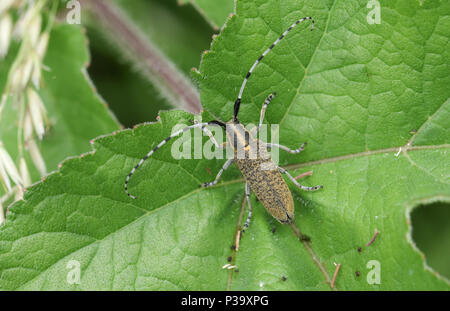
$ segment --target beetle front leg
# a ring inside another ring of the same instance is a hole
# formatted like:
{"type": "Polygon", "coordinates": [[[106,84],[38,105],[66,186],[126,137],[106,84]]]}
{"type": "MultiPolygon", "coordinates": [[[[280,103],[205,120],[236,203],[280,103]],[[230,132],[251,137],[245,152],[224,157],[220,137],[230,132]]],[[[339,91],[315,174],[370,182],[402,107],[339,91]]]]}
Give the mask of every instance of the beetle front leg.
{"type": "Polygon", "coordinates": [[[299,188],[305,191],[315,191],[320,189],[324,187],[321,185],[319,185],[311,187],[304,186],[298,183],[297,180],[284,169],[280,167],[278,167],[280,173],[285,174],[286,174],[293,183],[299,188]]]}
{"type": "Polygon", "coordinates": [[[218,173],[214,181],[201,184],[200,186],[203,187],[208,187],[216,185],[220,179],[222,174],[230,165],[233,161],[233,159],[228,159],[225,163],[221,169],[218,173]]]}
{"type": "Polygon", "coordinates": [[[266,147],[269,148],[279,148],[284,150],[292,154],[297,154],[304,150],[305,147],[307,143],[305,141],[299,148],[295,149],[291,149],[285,146],[278,144],[266,143],[266,147]]]}
{"type": "MultiPolygon", "coordinates": [[[[201,128],[202,130],[209,138],[216,147],[219,148],[221,147],[216,140],[211,132],[206,126],[202,126],[201,128]]],[[[191,120],[194,124],[198,124],[198,120],[191,120]]]]}
{"type": "Polygon", "coordinates": [[[256,132],[258,132],[263,123],[264,118],[265,116],[265,112],[267,108],[267,107],[275,96],[276,96],[276,92],[274,92],[268,96],[264,102],[263,106],[260,113],[260,117],[259,124],[257,128],[256,132]]]}

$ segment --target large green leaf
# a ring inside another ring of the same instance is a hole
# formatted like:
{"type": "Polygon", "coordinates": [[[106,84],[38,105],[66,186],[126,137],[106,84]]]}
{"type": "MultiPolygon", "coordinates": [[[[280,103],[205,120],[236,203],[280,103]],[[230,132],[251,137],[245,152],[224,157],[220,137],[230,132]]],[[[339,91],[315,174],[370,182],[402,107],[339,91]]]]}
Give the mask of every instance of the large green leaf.
{"type": "MultiPolygon", "coordinates": [[[[89,143],[90,139],[115,130],[119,128],[119,124],[109,110],[106,104],[97,93],[86,72],[86,68],[89,63],[89,56],[86,44],[86,38],[81,27],[66,25],[60,25],[55,27],[51,34],[48,50],[43,63],[49,69],[43,71],[43,86],[40,91],[45,106],[47,110],[51,128],[44,138],[41,145],[41,151],[49,171],[57,169],[57,164],[69,156],[78,155],[89,150],[89,143]]],[[[17,152],[18,108],[10,99],[3,113],[0,125],[0,137],[8,150],[15,159],[17,152]]],[[[13,50],[6,60],[0,63],[0,90],[3,91],[9,69],[15,57],[13,50]]],[[[33,181],[40,180],[38,171],[33,171],[33,181]]],[[[28,168],[32,169],[31,161],[28,168]]]]}
{"type": "Polygon", "coordinates": [[[131,200],[123,192],[124,177],[146,152],[169,134],[176,123],[187,123],[193,116],[180,112],[163,113],[159,123],[144,125],[97,139],[92,153],[66,161],[59,170],[26,192],[25,200],[14,205],[0,233],[0,287],[4,289],[209,289],[246,289],[329,290],[336,264],[342,264],[334,285],[341,290],[414,290],[449,289],[449,283],[426,266],[410,237],[409,212],[415,206],[438,201],[450,201],[450,177],[448,122],[449,74],[450,3],[434,1],[415,2],[399,1],[382,2],[381,25],[367,25],[367,1],[329,1],[243,0],[237,2],[237,10],[204,58],[196,78],[200,81],[205,116],[214,116],[227,121],[231,116],[233,103],[246,72],[257,57],[295,20],[304,16],[314,16],[317,28],[310,33],[308,23],[301,24],[265,58],[248,83],[240,116],[242,122],[257,122],[261,105],[267,94],[275,90],[279,94],[267,109],[267,122],[280,124],[280,142],[293,148],[308,140],[308,148],[296,157],[280,152],[280,161],[295,175],[312,170],[314,175],[302,181],[306,185],[323,184],[324,190],[308,194],[291,186],[296,208],[295,228],[310,237],[310,241],[300,241],[289,227],[277,223],[254,198],[254,215],[249,230],[242,236],[238,253],[231,250],[237,225],[242,221],[243,180],[235,167],[224,173],[223,180],[211,189],[198,188],[198,184],[213,179],[223,162],[215,160],[173,160],[170,143],[157,152],[135,174],[128,187],[139,199],[131,200]],[[381,284],[370,285],[366,280],[368,261],[380,262],[381,284]],[[69,284],[67,263],[77,260],[81,268],[80,284],[69,284]],[[222,269],[230,255],[239,272],[222,269]],[[380,233],[371,245],[366,246],[376,230],[380,233]]]}

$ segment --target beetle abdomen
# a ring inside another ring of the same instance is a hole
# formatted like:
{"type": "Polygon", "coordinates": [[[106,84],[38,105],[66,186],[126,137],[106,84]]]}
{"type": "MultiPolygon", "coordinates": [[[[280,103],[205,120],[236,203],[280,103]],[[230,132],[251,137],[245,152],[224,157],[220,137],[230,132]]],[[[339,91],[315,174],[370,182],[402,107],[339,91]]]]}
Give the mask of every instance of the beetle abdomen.
{"type": "Polygon", "coordinates": [[[294,219],[294,208],[293,199],[290,191],[281,174],[278,170],[275,164],[270,158],[265,160],[260,158],[254,159],[245,159],[234,159],[237,166],[250,186],[251,190],[255,193],[258,199],[272,216],[282,223],[287,224],[292,223],[294,219]]]}

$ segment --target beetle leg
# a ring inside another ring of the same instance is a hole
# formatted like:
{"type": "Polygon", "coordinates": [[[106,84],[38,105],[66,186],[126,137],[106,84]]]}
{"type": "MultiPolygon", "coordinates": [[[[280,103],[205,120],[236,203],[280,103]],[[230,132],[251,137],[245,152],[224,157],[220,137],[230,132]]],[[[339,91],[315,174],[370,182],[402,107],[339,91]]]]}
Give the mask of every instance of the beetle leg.
{"type": "Polygon", "coordinates": [[[252,216],[252,206],[250,198],[250,187],[248,183],[246,183],[245,194],[249,208],[249,211],[247,219],[243,227],[243,230],[241,231],[245,232],[247,229],[250,223],[252,216]]]}
{"type": "Polygon", "coordinates": [[[279,148],[284,150],[292,154],[297,154],[301,152],[303,150],[307,143],[305,141],[299,148],[295,149],[291,149],[285,146],[278,144],[266,143],[266,147],[269,148],[279,148]]]}
{"type": "MultiPolygon", "coordinates": [[[[219,148],[221,147],[218,143],[214,137],[212,133],[206,126],[202,126],[202,130],[209,138],[216,147],[219,148]]],[[[193,120],[194,125],[195,124],[198,124],[198,122],[197,120],[193,120]]]]}
{"type": "Polygon", "coordinates": [[[214,137],[210,130],[205,127],[202,127],[202,131],[207,134],[207,135],[209,138],[217,148],[220,148],[220,146],[214,137]]]}
{"type": "Polygon", "coordinates": [[[219,148],[224,149],[226,148],[227,142],[223,142],[223,143],[219,145],[219,148]]]}
{"type": "Polygon", "coordinates": [[[299,188],[305,191],[315,191],[320,189],[324,187],[321,185],[310,187],[304,186],[298,183],[295,178],[291,175],[284,169],[280,167],[278,167],[278,168],[281,174],[286,174],[293,183],[299,188]]]}
{"type": "Polygon", "coordinates": [[[263,123],[264,118],[267,107],[275,96],[276,96],[276,92],[274,92],[268,96],[264,102],[263,106],[260,113],[260,117],[259,124],[257,128],[256,132],[258,132],[263,123]]]}
{"type": "Polygon", "coordinates": [[[216,185],[220,179],[222,174],[230,165],[233,161],[233,159],[228,159],[218,173],[214,181],[201,184],[200,186],[203,187],[208,187],[216,185]]]}

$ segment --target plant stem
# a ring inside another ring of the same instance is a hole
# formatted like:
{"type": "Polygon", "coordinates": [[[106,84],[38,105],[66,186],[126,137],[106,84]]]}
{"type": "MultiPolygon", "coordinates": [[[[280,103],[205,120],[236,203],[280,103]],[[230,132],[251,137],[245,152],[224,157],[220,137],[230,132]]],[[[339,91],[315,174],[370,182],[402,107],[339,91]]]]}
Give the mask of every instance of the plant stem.
{"type": "Polygon", "coordinates": [[[134,62],[137,63],[139,69],[153,82],[172,105],[182,108],[190,112],[197,113],[201,112],[201,106],[199,92],[185,75],[177,69],[173,63],[135,26],[115,4],[110,1],[100,0],[81,1],[88,7],[98,20],[106,29],[105,33],[110,40],[127,56],[134,62]]]}

